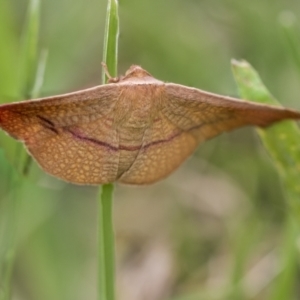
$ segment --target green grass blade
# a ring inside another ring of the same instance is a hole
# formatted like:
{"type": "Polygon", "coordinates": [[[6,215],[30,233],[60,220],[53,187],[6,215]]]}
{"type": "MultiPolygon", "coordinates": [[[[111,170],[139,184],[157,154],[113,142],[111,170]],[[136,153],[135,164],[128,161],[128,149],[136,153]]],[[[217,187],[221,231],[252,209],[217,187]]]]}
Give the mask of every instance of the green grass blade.
{"type": "MultiPolygon", "coordinates": [[[[38,45],[38,40],[40,21],[39,23],[40,13],[40,0],[30,0],[28,8],[26,22],[23,33],[22,38],[20,58],[19,88],[19,97],[22,99],[27,99],[32,98],[32,93],[36,77],[38,45]]],[[[27,165],[28,155],[21,144],[17,144],[15,153],[14,164],[21,173],[25,172],[23,167],[27,165]]]]}
{"type": "Polygon", "coordinates": [[[32,92],[36,75],[37,62],[38,44],[39,27],[40,11],[40,0],[31,0],[29,5],[26,23],[24,33],[23,31],[23,36],[21,52],[20,71],[19,85],[20,87],[20,96],[27,98],[32,98],[32,92]]]}
{"type": "MultiPolygon", "coordinates": [[[[48,55],[48,51],[44,50],[43,50],[40,55],[35,76],[31,93],[31,97],[33,98],[37,98],[39,94],[44,81],[44,77],[47,59],[48,55]]],[[[26,176],[28,175],[32,161],[32,157],[26,153],[22,168],[22,174],[26,176]]]]}
{"type": "Polygon", "coordinates": [[[35,75],[35,78],[33,83],[32,90],[31,94],[32,98],[36,98],[39,96],[42,85],[43,85],[45,72],[48,55],[48,51],[47,50],[43,50],[40,55],[39,58],[37,68],[35,75]]]}
{"type": "MultiPolygon", "coordinates": [[[[295,282],[297,259],[296,239],[299,234],[300,214],[300,131],[297,125],[294,121],[284,121],[265,129],[257,129],[264,146],[268,152],[281,177],[289,209],[286,225],[286,239],[284,239],[282,247],[284,248],[281,259],[281,272],[278,277],[274,286],[270,299],[290,299],[292,290],[295,282]]],[[[279,105],[278,101],[274,99],[263,84],[256,71],[246,62],[238,62],[234,61],[232,64],[235,77],[242,98],[261,103],[275,105],[279,105]]]]}
{"type": "MultiPolygon", "coordinates": [[[[115,282],[114,241],[113,218],[112,216],[113,212],[113,184],[102,185],[102,193],[99,199],[99,217],[98,232],[99,236],[98,241],[99,241],[98,252],[98,300],[115,300],[115,282]]],[[[104,38],[103,61],[107,66],[111,76],[116,77],[117,73],[118,43],[119,27],[118,4],[117,0],[108,0],[105,33],[104,38]]],[[[106,83],[107,77],[103,68],[102,77],[102,83],[106,83]]]]}
{"type": "Polygon", "coordinates": [[[0,48],[0,68],[1,72],[0,89],[0,103],[7,102],[7,99],[14,99],[13,95],[15,95],[16,86],[17,86],[15,78],[16,78],[17,62],[16,64],[17,50],[17,40],[13,33],[12,16],[12,12],[10,9],[11,2],[7,1],[0,1],[0,38],[2,46],[0,48]]]}
{"type": "MultiPolygon", "coordinates": [[[[118,5],[118,0],[108,0],[107,13],[105,31],[104,41],[103,56],[103,62],[105,62],[112,77],[117,77],[118,50],[118,44],[119,28],[118,5]]],[[[103,69],[102,76],[102,84],[106,83],[107,77],[103,69]]]]}
{"type": "MultiPolygon", "coordinates": [[[[0,1],[0,41],[2,41],[2,45],[0,48],[0,68],[1,72],[0,81],[0,102],[1,104],[6,102],[15,100],[17,99],[16,92],[18,85],[16,78],[17,77],[18,69],[17,56],[18,58],[18,41],[14,33],[13,28],[11,2],[5,1],[0,1]]],[[[4,150],[7,157],[12,164],[14,160],[14,151],[16,146],[16,142],[11,139],[11,138],[4,134],[0,134],[0,145],[4,150]]]]}
{"type": "MultiPolygon", "coordinates": [[[[258,132],[264,145],[271,157],[284,183],[285,191],[287,199],[292,211],[300,222],[300,130],[295,121],[284,121],[263,130],[258,128],[258,132]]],[[[246,62],[233,62],[233,70],[240,92],[242,98],[261,103],[267,104],[280,105],[278,101],[268,92],[255,70],[246,62]]]]}

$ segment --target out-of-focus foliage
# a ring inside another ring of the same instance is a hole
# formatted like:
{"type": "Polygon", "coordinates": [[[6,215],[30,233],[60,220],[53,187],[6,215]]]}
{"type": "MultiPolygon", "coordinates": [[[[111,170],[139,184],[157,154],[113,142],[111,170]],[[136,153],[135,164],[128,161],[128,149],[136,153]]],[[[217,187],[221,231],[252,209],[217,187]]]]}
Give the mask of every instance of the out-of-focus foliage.
{"type": "MultiPolygon", "coordinates": [[[[271,299],[290,299],[293,294],[293,287],[297,279],[296,278],[298,255],[298,251],[297,241],[299,237],[299,231],[300,217],[299,213],[300,197],[300,135],[300,131],[299,126],[293,121],[287,120],[264,129],[257,128],[257,131],[265,148],[268,152],[279,174],[282,181],[287,203],[288,203],[287,212],[288,219],[286,225],[285,240],[281,243],[284,245],[283,258],[277,266],[280,270],[279,275],[277,276],[275,288],[273,289],[271,299]]],[[[265,104],[274,105],[280,105],[265,87],[257,73],[250,64],[244,61],[239,62],[234,60],[232,62],[233,72],[242,98],[265,104]]]]}
{"type": "MultiPolygon", "coordinates": [[[[294,215],[295,218],[299,223],[300,219],[300,152],[300,130],[296,122],[287,119],[286,121],[275,124],[269,128],[262,129],[258,129],[258,132],[264,145],[271,157],[282,179],[286,193],[287,200],[291,206],[290,209],[294,215]]],[[[240,62],[234,61],[232,63],[234,75],[238,85],[241,97],[258,103],[273,105],[280,105],[280,103],[271,95],[262,82],[258,74],[247,62],[243,61],[240,62]]]]}
{"type": "MultiPolygon", "coordinates": [[[[115,226],[117,242],[118,300],[195,299],[273,299],[278,277],[281,273],[280,265],[289,234],[285,227],[288,211],[278,176],[253,129],[242,129],[232,133],[223,135],[202,145],[191,159],[170,177],[156,185],[143,187],[116,186],[115,201],[115,226]]],[[[159,79],[184,84],[227,95],[238,96],[230,68],[230,58],[244,58],[257,69],[269,89],[283,105],[299,108],[299,71],[294,61],[296,48],[290,47],[285,25],[295,22],[295,39],[300,38],[297,22],[300,18],[300,2],[289,0],[268,1],[212,0],[132,0],[128,1],[120,0],[120,26],[119,71],[123,74],[131,64],[139,64],[159,79]]],[[[29,178],[22,187],[22,203],[18,221],[19,235],[17,256],[13,274],[13,299],[47,300],[58,299],[96,299],[96,188],[75,186],[61,182],[45,174],[34,164],[29,178]]],[[[52,0],[41,2],[41,22],[39,48],[49,50],[45,81],[40,94],[44,96],[67,92],[99,84],[101,80],[102,45],[105,19],[106,0],[52,0]]],[[[28,2],[23,0],[0,0],[0,103],[16,100],[21,34],[28,2]]],[[[17,187],[9,184],[13,171],[3,152],[0,152],[0,234],[7,229],[7,209],[11,195],[17,187]]],[[[291,285],[288,300],[298,299],[300,294],[297,285],[291,285]]],[[[14,150],[14,143],[1,131],[1,144],[14,150]]],[[[295,274],[290,280],[299,281],[295,274]]]]}

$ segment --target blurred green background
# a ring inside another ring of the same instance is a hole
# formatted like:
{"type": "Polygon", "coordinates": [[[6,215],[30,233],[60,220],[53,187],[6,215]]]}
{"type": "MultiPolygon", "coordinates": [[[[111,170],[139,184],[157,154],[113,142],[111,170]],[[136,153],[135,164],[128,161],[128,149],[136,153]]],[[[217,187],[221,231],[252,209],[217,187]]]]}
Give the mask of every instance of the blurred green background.
{"type": "MultiPolygon", "coordinates": [[[[117,291],[119,300],[133,300],[264,299],[300,299],[300,288],[296,262],[291,267],[289,275],[282,281],[282,261],[288,258],[285,225],[288,213],[278,176],[253,129],[245,128],[216,138],[200,146],[195,155],[168,178],[152,186],[138,187],[115,185],[115,215],[117,270],[117,291]],[[287,282],[279,292],[277,287],[283,282],[287,282]]],[[[226,95],[237,96],[237,91],[231,71],[229,60],[243,58],[250,62],[258,71],[269,89],[283,105],[300,109],[299,94],[299,69],[285,29],[288,25],[300,40],[298,22],[300,15],[300,2],[289,0],[242,1],[238,0],[120,0],[119,74],[123,74],[131,64],[139,64],[158,79],[183,84],[226,95]]],[[[45,174],[33,163],[30,178],[19,188],[11,178],[17,177],[8,157],[15,148],[15,142],[0,132],[0,140],[4,150],[0,151],[0,255],[5,249],[5,237],[15,224],[19,229],[16,258],[12,276],[13,299],[40,300],[96,299],[96,260],[97,188],[76,186],[62,182],[45,174]],[[21,189],[21,206],[17,215],[18,223],[11,225],[11,200],[21,189]]],[[[100,84],[102,52],[106,5],[105,0],[42,0],[39,48],[48,50],[45,79],[40,96],[47,96],[76,90],[100,84]]],[[[0,103],[18,100],[17,84],[21,38],[28,2],[23,0],[0,0],[0,103]]]]}

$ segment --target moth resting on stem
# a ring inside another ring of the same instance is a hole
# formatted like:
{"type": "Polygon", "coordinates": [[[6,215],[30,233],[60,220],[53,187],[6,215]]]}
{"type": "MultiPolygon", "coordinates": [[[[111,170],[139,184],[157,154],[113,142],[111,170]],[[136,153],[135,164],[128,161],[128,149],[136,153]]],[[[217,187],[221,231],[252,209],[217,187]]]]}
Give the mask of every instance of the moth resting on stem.
{"type": "Polygon", "coordinates": [[[136,65],[131,66],[124,76],[119,78],[111,78],[106,65],[101,63],[109,80],[107,84],[67,94],[9,104],[0,105],[0,127],[13,137],[23,142],[30,153],[45,171],[64,180],[78,184],[102,184],[117,181],[130,184],[146,184],[153,183],[169,175],[188,157],[193,153],[199,144],[224,132],[248,125],[264,127],[285,119],[300,119],[300,112],[293,110],[275,106],[259,104],[207,92],[194,88],[172,83],[165,83],[154,78],[150,73],[136,65]]]}

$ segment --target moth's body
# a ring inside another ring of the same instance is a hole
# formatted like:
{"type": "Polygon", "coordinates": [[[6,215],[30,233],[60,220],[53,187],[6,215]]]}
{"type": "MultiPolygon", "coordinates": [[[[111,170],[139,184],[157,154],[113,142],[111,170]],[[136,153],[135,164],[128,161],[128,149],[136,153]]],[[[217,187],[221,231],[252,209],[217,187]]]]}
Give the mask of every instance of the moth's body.
{"type": "Polygon", "coordinates": [[[123,78],[112,83],[73,93],[52,97],[4,105],[0,106],[0,126],[14,137],[24,142],[27,148],[43,169],[55,176],[74,183],[83,184],[99,184],[117,181],[134,184],[149,184],[167,176],[183,162],[196,148],[200,143],[221,133],[239,127],[249,125],[266,126],[285,118],[300,119],[300,113],[282,108],[257,104],[212,94],[196,89],[157,80],[140,67],[132,66],[123,78]]]}

